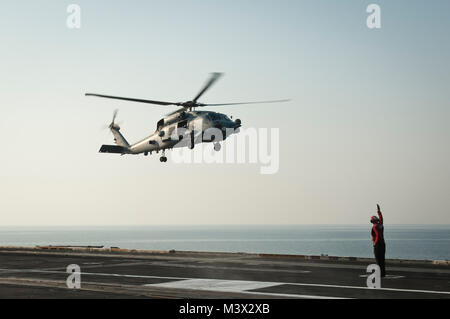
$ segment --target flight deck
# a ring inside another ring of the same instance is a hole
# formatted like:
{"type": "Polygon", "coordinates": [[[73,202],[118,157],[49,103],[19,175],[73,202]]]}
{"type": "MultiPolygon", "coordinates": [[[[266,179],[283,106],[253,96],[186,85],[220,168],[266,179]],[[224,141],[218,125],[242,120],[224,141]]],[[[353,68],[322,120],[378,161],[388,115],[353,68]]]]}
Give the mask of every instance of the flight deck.
{"type": "Polygon", "coordinates": [[[311,298],[315,299],[354,298],[450,298],[450,263],[446,261],[387,260],[387,277],[381,279],[381,288],[371,289],[367,287],[367,266],[374,263],[374,259],[348,257],[230,253],[166,251],[141,251],[116,248],[84,247],[0,247],[0,298],[150,298],[177,299],[182,298],[205,299],[248,299],[311,298]],[[70,274],[66,272],[69,265],[78,265],[80,269],[80,289],[69,289],[66,282],[70,274]]]}

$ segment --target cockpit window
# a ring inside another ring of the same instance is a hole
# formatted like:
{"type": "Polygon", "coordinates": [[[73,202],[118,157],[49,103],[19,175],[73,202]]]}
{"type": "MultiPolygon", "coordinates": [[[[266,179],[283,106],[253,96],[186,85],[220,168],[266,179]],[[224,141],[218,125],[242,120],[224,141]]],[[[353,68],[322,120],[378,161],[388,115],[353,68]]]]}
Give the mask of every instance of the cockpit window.
{"type": "Polygon", "coordinates": [[[164,128],[164,119],[160,119],[162,120],[158,121],[157,126],[157,131],[158,131],[162,129],[163,126],[164,128]]]}
{"type": "Polygon", "coordinates": [[[223,118],[223,115],[216,113],[209,113],[208,116],[211,120],[219,120],[223,118]]]}

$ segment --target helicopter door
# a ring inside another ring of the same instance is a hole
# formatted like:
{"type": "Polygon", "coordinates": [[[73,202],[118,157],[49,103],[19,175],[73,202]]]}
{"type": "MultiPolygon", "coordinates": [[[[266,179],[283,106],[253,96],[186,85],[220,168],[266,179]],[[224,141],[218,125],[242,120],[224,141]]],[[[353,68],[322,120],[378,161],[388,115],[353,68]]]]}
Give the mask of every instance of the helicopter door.
{"type": "Polygon", "coordinates": [[[164,141],[171,141],[172,135],[176,127],[177,126],[173,125],[169,127],[167,131],[168,134],[166,135],[166,139],[162,141],[166,142],[164,141]]]}

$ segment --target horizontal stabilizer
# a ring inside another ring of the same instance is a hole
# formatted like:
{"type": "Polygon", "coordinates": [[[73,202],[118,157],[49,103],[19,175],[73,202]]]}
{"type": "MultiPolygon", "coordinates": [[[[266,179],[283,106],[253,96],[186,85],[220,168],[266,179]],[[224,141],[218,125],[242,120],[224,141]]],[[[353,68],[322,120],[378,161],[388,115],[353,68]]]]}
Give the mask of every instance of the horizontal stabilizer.
{"type": "Polygon", "coordinates": [[[127,149],[124,147],[116,145],[102,145],[102,146],[99,152],[102,153],[110,153],[119,154],[123,154],[127,153],[127,149]]]}

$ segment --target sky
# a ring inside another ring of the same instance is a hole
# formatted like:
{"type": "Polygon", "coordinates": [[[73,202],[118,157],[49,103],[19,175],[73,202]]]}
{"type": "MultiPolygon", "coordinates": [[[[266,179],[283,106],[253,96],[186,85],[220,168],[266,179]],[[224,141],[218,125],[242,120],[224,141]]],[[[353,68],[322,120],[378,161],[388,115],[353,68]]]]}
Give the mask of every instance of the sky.
{"type": "Polygon", "coordinates": [[[0,4],[0,135],[4,138],[0,153],[0,216],[2,225],[142,225],[243,224],[365,224],[375,212],[376,204],[381,204],[387,224],[450,224],[450,147],[450,39],[450,1],[376,1],[288,0],[170,1],[4,0],[0,4]],[[185,101],[193,98],[211,72],[225,72],[224,76],[199,102],[214,103],[290,98],[289,103],[236,106],[213,109],[241,119],[245,128],[279,128],[279,172],[262,176],[259,164],[178,164],[171,162],[161,164],[157,156],[116,156],[97,153],[101,144],[112,144],[112,135],[101,127],[110,123],[114,109],[119,109],[122,132],[130,143],[154,133],[158,119],[175,109],[132,103],[83,97],[88,92],[171,101],[185,101]],[[380,4],[382,29],[368,29],[366,7],[372,3],[380,4]],[[81,9],[81,29],[67,29],[67,5],[77,3],[81,9]]]}

